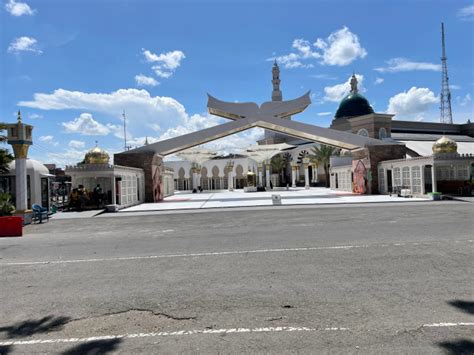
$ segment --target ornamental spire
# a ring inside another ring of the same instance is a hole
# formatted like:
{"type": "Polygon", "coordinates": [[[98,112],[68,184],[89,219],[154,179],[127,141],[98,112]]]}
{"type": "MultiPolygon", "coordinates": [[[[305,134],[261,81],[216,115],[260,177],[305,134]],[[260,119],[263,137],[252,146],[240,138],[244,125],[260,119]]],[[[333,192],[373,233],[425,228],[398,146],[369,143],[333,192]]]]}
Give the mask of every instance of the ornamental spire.
{"type": "Polygon", "coordinates": [[[351,88],[350,92],[354,94],[358,93],[358,89],[357,84],[358,86],[358,81],[355,75],[355,73],[354,72],[351,78],[350,83],[351,88]]]}

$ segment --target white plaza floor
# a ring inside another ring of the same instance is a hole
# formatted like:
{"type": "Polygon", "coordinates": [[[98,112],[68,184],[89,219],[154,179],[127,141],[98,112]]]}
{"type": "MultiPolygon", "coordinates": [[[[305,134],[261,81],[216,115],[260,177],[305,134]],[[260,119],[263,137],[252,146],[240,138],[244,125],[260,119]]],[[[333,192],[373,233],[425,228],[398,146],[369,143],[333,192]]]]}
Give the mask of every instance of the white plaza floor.
{"type": "Polygon", "coordinates": [[[218,208],[262,206],[268,206],[273,205],[272,196],[276,194],[281,196],[281,205],[327,204],[338,204],[380,202],[395,202],[426,201],[429,199],[421,198],[411,198],[391,197],[388,195],[360,195],[347,192],[335,191],[325,188],[318,187],[309,189],[299,188],[292,188],[289,190],[277,190],[266,192],[260,192],[246,193],[242,190],[236,190],[231,192],[226,190],[212,191],[207,191],[200,193],[193,193],[186,191],[178,191],[172,196],[165,198],[163,202],[155,203],[146,203],[123,209],[119,212],[134,212],[168,210],[218,208]]]}

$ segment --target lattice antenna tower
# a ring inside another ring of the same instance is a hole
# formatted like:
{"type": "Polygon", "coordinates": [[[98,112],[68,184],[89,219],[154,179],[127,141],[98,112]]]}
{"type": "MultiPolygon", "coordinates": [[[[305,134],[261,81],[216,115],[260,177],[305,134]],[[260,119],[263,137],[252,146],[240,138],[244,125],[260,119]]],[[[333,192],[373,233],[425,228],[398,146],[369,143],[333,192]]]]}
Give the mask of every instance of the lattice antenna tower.
{"type": "Polygon", "coordinates": [[[452,124],[453,123],[452,119],[451,98],[448,75],[447,64],[447,60],[445,46],[445,42],[444,23],[441,23],[442,49],[442,55],[441,59],[442,63],[442,84],[440,96],[440,122],[452,124]]]}

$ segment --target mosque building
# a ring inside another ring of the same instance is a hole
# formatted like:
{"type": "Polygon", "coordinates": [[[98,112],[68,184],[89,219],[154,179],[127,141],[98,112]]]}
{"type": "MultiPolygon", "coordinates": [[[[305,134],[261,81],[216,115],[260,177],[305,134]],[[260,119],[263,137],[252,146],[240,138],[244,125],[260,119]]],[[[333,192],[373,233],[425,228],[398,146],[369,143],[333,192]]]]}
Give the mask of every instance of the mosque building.
{"type": "MultiPolygon", "coordinates": [[[[405,157],[396,159],[387,159],[378,163],[378,190],[380,194],[398,193],[402,190],[408,190],[411,195],[423,195],[430,192],[438,192],[448,194],[471,194],[474,171],[474,124],[468,122],[464,124],[453,124],[411,121],[402,121],[394,119],[394,115],[375,113],[366,98],[358,92],[357,79],[354,74],[351,79],[351,91],[341,102],[332,122],[330,128],[368,137],[380,139],[385,142],[397,142],[405,146],[405,157]]],[[[330,185],[332,189],[354,192],[365,193],[367,189],[367,180],[372,177],[368,173],[363,160],[353,161],[351,154],[344,154],[331,159],[330,185]]]]}

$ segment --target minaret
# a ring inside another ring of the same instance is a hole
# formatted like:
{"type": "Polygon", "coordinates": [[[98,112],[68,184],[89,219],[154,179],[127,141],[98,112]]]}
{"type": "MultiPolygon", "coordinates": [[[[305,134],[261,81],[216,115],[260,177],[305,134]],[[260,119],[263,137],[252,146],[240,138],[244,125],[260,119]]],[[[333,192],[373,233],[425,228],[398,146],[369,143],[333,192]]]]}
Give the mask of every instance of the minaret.
{"type": "Polygon", "coordinates": [[[282,93],[280,89],[280,77],[279,79],[280,71],[277,63],[275,59],[272,70],[272,83],[273,87],[272,96],[272,101],[282,101],[282,93]]]}
{"type": "MultiPolygon", "coordinates": [[[[272,69],[272,83],[273,89],[271,97],[272,101],[283,101],[282,93],[280,89],[280,70],[278,65],[276,59],[275,60],[272,69]]],[[[265,134],[264,137],[266,144],[271,144],[284,142],[293,139],[288,136],[268,130],[265,130],[265,134]]],[[[291,116],[289,116],[284,118],[291,120],[291,116]]]]}

